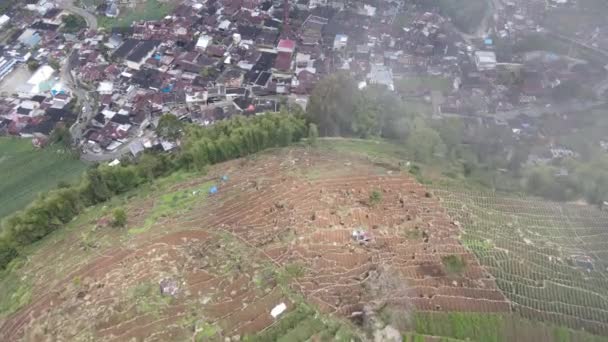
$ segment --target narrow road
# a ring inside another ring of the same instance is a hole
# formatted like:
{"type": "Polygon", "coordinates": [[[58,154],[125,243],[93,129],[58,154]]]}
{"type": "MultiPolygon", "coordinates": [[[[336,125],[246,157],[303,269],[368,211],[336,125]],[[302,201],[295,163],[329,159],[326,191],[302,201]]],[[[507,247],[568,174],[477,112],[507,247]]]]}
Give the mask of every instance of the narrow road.
{"type": "MultiPolygon", "coordinates": [[[[79,101],[83,106],[75,124],[70,127],[70,132],[74,141],[77,142],[81,141],[83,131],[93,115],[92,100],[86,90],[82,88],[74,78],[71,72],[77,57],[77,51],[72,50],[62,67],[60,74],[62,83],[72,90],[73,94],[78,97],[79,101]]],[[[73,14],[78,15],[84,18],[89,29],[96,30],[98,25],[96,16],[79,7],[73,5],[73,0],[57,0],[57,6],[62,9],[73,14]]]]}
{"type": "Polygon", "coordinates": [[[472,39],[485,38],[488,36],[490,25],[494,15],[498,10],[502,8],[502,3],[498,0],[486,0],[488,4],[488,7],[484,14],[484,16],[481,21],[474,33],[467,33],[462,31],[455,26],[454,27],[460,34],[462,38],[466,41],[470,43],[472,39]]]}
{"type": "Polygon", "coordinates": [[[125,143],[116,150],[111,152],[95,153],[90,152],[86,153],[81,153],[80,158],[83,161],[93,163],[98,163],[112,161],[116,159],[120,159],[124,155],[130,153],[129,145],[133,142],[131,141],[125,143]]]}
{"type": "Polygon", "coordinates": [[[96,16],[79,7],[78,7],[73,4],[73,0],[58,0],[57,3],[58,7],[66,11],[80,16],[84,18],[87,24],[88,28],[93,30],[97,30],[98,26],[97,20],[96,16]]]}

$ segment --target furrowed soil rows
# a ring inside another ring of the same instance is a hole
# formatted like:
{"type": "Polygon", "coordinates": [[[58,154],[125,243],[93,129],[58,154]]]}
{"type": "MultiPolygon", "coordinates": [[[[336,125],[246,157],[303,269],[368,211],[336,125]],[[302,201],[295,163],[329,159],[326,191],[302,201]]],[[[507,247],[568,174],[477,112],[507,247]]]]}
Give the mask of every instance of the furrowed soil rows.
{"type": "Polygon", "coordinates": [[[562,204],[527,198],[451,189],[435,189],[434,193],[447,209],[451,217],[459,221],[463,231],[463,241],[477,256],[481,262],[492,274],[500,288],[511,301],[513,309],[528,318],[545,320],[575,328],[584,328],[588,331],[599,334],[608,334],[608,260],[606,241],[608,237],[608,213],[591,206],[572,204],[562,204]]]}
{"type": "MultiPolygon", "coordinates": [[[[269,313],[277,304],[286,303],[288,313],[295,307],[288,293],[297,293],[324,313],[335,313],[349,318],[377,299],[372,289],[377,275],[388,269],[401,286],[383,292],[389,303],[411,307],[419,310],[448,311],[505,312],[511,309],[510,303],[502,294],[492,276],[459,241],[460,228],[450,217],[438,199],[408,175],[392,169],[382,169],[366,160],[352,157],[341,159],[323,152],[301,148],[293,148],[213,166],[207,175],[171,186],[169,192],[194,197],[201,185],[213,181],[220,191],[205,198],[188,200],[188,206],[155,216],[154,210],[161,200],[147,198],[132,201],[127,209],[133,225],[139,226],[155,217],[149,226],[134,235],[118,236],[79,260],[70,261],[69,272],[61,275],[45,272],[37,279],[30,303],[4,321],[0,330],[0,340],[36,340],[49,335],[55,340],[94,340],[98,341],[153,340],[175,337],[194,339],[196,326],[209,326],[221,339],[261,331],[277,321],[269,313]],[[455,269],[444,262],[447,256],[461,261],[461,266],[455,269]],[[229,175],[228,181],[219,181],[222,175],[229,175]]],[[[51,260],[62,253],[60,240],[44,251],[44,256],[51,260]]],[[[489,270],[497,269],[502,265],[494,263],[489,270]]],[[[73,241],[74,232],[64,241],[73,241]]],[[[158,198],[168,192],[159,190],[158,198]]]]}

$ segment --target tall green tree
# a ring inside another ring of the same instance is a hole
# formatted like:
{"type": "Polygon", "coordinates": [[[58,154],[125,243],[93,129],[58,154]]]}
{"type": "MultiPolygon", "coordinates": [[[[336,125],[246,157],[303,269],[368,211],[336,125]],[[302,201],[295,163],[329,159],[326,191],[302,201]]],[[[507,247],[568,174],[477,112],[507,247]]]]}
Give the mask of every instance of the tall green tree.
{"type": "Polygon", "coordinates": [[[308,135],[307,140],[308,144],[312,146],[316,146],[319,134],[318,129],[316,124],[312,123],[310,123],[308,129],[308,135]]]}
{"type": "Polygon", "coordinates": [[[157,134],[161,137],[170,140],[176,140],[181,137],[184,125],[175,115],[171,114],[164,114],[159,120],[158,125],[156,129],[157,134]]]}
{"type": "Polygon", "coordinates": [[[68,128],[63,124],[59,124],[51,133],[50,138],[50,142],[57,145],[61,146],[67,149],[71,149],[72,145],[72,136],[68,128]]]}
{"type": "Polygon", "coordinates": [[[406,145],[413,154],[415,159],[422,162],[426,162],[438,155],[445,153],[445,146],[441,138],[437,132],[431,128],[421,119],[415,119],[411,128],[411,132],[406,140],[406,145]]]}
{"type": "Polygon", "coordinates": [[[72,14],[69,14],[65,16],[62,19],[64,25],[62,29],[64,32],[69,33],[74,33],[78,32],[82,29],[88,27],[84,18],[80,16],[72,14]]]}
{"type": "Polygon", "coordinates": [[[310,120],[318,125],[321,136],[338,136],[343,135],[348,136],[353,134],[352,125],[352,118],[357,108],[357,99],[359,95],[355,80],[348,73],[337,73],[329,76],[319,82],[315,87],[310,97],[307,107],[307,115],[310,120]]]}

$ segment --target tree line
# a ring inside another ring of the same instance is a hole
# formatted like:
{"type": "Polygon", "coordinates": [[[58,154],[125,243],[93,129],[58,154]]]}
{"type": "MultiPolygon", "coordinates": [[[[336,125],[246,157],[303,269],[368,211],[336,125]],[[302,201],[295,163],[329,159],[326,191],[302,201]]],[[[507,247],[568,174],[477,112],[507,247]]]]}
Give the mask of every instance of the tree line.
{"type": "MultiPolygon", "coordinates": [[[[86,208],[108,200],[112,197],[134,189],[142,184],[181,169],[200,170],[206,166],[257,152],[267,148],[286,146],[303,138],[308,134],[306,122],[302,116],[285,113],[274,113],[250,118],[238,117],[220,122],[208,127],[185,124],[181,129],[182,148],[177,154],[145,153],[135,162],[124,161],[118,166],[96,165],[88,169],[77,183],[72,185],[63,184],[58,188],[43,194],[25,209],[10,216],[3,221],[0,237],[0,269],[4,269],[11,261],[23,253],[24,248],[41,239],[69,222],[86,208]]],[[[163,121],[175,122],[171,119],[163,121]]]]}
{"type": "MultiPolygon", "coordinates": [[[[529,164],[527,160],[539,142],[533,138],[516,140],[508,126],[486,125],[479,122],[466,121],[461,118],[446,118],[439,120],[430,120],[430,113],[420,113],[413,109],[406,100],[382,86],[368,86],[359,90],[356,80],[346,73],[336,73],[319,82],[310,97],[306,115],[309,122],[316,124],[321,136],[333,136],[388,139],[402,145],[414,161],[444,167],[444,175],[457,179],[462,177],[480,185],[501,191],[520,192],[560,201],[582,198],[593,204],[600,204],[608,198],[608,155],[597,147],[589,146],[590,129],[597,131],[593,136],[599,138],[604,136],[608,121],[597,115],[589,118],[589,129],[582,127],[575,137],[583,142],[564,141],[583,153],[581,158],[557,160],[546,166],[536,167],[529,164]],[[567,175],[559,172],[566,169],[567,175]]],[[[540,127],[549,127],[551,122],[542,122],[540,127]]]]}
{"type": "Polygon", "coordinates": [[[403,142],[408,149],[421,161],[429,161],[433,156],[445,153],[446,147],[437,132],[428,123],[422,114],[411,109],[407,103],[383,86],[371,85],[361,89],[357,88],[357,83],[348,73],[336,73],[320,81],[312,92],[306,112],[307,119],[318,126],[319,134],[323,136],[335,136],[365,138],[375,137],[403,142]]]}

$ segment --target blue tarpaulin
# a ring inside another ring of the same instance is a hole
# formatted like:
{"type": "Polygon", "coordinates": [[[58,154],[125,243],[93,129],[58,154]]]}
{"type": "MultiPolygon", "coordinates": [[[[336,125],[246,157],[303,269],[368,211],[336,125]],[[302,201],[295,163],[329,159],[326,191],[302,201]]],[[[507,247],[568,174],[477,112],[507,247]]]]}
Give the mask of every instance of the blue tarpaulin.
{"type": "Polygon", "coordinates": [[[158,61],[160,61],[161,60],[161,56],[159,54],[155,54],[153,58],[158,61]]]}
{"type": "Polygon", "coordinates": [[[484,41],[485,45],[493,45],[493,40],[490,38],[486,38],[484,41]]]}
{"type": "Polygon", "coordinates": [[[217,186],[212,186],[209,191],[209,194],[215,194],[219,191],[218,190],[217,186]]]}
{"type": "Polygon", "coordinates": [[[172,91],[173,87],[173,85],[169,85],[166,87],[161,89],[162,92],[164,93],[168,93],[172,91]]]}

